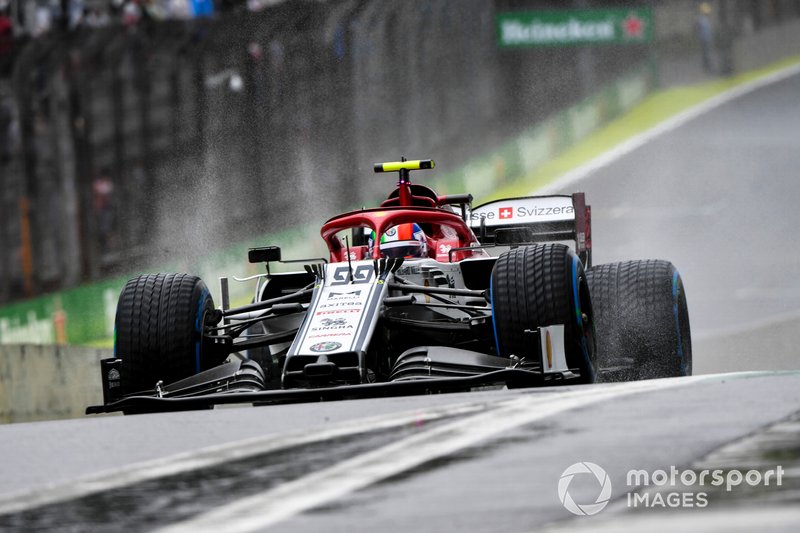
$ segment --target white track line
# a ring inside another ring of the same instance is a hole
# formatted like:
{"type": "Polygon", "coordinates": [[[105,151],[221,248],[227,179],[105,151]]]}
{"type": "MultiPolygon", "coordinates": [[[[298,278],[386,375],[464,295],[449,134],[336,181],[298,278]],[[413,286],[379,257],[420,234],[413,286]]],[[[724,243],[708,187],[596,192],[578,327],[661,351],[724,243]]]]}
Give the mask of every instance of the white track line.
{"type": "Polygon", "coordinates": [[[489,409],[493,405],[488,401],[484,401],[382,415],[339,424],[329,428],[315,429],[282,435],[272,435],[248,439],[220,445],[212,446],[151,461],[136,463],[68,483],[60,483],[16,493],[0,497],[0,515],[19,512],[45,505],[77,498],[163,477],[214,466],[223,463],[328,440],[405,426],[422,424],[449,417],[471,414],[489,409]]]}
{"type": "Polygon", "coordinates": [[[261,530],[301,513],[438,458],[444,457],[501,433],[568,410],[596,404],[597,402],[646,391],[651,392],[684,385],[709,378],[699,377],[668,379],[609,385],[547,396],[528,394],[498,403],[497,408],[441,425],[372,451],[250,497],[239,500],[188,520],[160,529],[159,533],[235,532],[240,533],[261,530]]]}
{"type": "Polygon", "coordinates": [[[676,129],[686,123],[730,101],[770,84],[778,82],[800,73],[800,63],[745,83],[713,97],[660,123],[648,130],[627,140],[592,160],[564,174],[554,182],[542,188],[534,190],[530,194],[549,194],[573,186],[597,170],[606,166],[626,155],[661,135],[676,129]]]}

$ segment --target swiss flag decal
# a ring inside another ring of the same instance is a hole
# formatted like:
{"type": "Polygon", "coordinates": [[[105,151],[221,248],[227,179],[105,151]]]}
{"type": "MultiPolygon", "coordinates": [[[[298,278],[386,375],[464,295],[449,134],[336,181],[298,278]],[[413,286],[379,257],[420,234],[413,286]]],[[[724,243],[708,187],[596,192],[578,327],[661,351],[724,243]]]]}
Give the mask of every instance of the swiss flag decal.
{"type": "Polygon", "coordinates": [[[513,208],[509,207],[503,207],[499,208],[499,218],[502,219],[508,219],[513,218],[513,208]]]}

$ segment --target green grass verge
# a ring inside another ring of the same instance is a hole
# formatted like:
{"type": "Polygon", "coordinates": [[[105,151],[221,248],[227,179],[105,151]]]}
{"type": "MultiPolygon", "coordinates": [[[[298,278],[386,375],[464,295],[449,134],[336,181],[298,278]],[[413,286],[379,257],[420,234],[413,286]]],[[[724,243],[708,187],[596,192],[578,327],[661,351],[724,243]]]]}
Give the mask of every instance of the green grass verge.
{"type": "Polygon", "coordinates": [[[760,69],[730,77],[700,84],[656,91],[624,115],[602,127],[544,164],[533,172],[523,176],[512,183],[497,190],[479,201],[484,202],[497,199],[529,195],[533,191],[552,183],[567,172],[585,164],[623,142],[692,107],[733,88],[791,66],[800,63],[800,55],[795,55],[760,69]]]}
{"type": "Polygon", "coordinates": [[[75,345],[93,348],[105,349],[109,349],[113,348],[114,344],[113,338],[109,337],[109,338],[102,339],[80,343],[75,345]]]}

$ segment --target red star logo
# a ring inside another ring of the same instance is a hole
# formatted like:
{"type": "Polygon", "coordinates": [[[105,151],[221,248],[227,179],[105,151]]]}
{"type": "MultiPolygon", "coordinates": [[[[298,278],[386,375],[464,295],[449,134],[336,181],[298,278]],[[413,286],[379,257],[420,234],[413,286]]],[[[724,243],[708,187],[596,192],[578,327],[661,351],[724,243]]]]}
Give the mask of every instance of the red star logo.
{"type": "Polygon", "coordinates": [[[499,218],[502,219],[508,219],[513,218],[513,209],[510,207],[501,207],[499,210],[499,218]]]}
{"type": "Polygon", "coordinates": [[[638,17],[635,13],[630,13],[626,19],[622,23],[623,30],[627,38],[642,38],[645,24],[643,20],[638,17]]]}

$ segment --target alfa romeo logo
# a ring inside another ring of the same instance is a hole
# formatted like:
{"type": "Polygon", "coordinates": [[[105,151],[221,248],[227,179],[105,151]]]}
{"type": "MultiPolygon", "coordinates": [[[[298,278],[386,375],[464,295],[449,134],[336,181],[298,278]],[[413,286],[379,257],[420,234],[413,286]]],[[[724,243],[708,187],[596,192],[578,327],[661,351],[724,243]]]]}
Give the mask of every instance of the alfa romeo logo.
{"type": "Polygon", "coordinates": [[[341,348],[342,344],[337,342],[322,342],[312,345],[309,349],[313,352],[317,353],[322,352],[327,352],[335,350],[341,348]]]}
{"type": "Polygon", "coordinates": [[[558,484],[558,494],[561,502],[567,510],[576,515],[585,516],[593,515],[598,513],[604,509],[610,500],[612,488],[610,480],[605,470],[596,464],[589,462],[580,462],[569,466],[562,474],[558,484]],[[570,495],[568,490],[573,477],[582,474],[590,474],[594,475],[601,487],[600,492],[593,504],[577,504],[570,495]]]}

